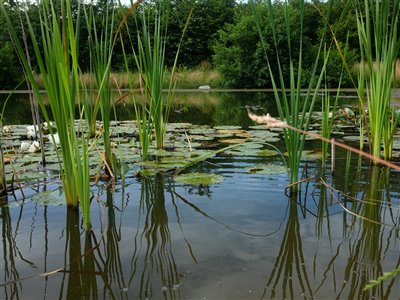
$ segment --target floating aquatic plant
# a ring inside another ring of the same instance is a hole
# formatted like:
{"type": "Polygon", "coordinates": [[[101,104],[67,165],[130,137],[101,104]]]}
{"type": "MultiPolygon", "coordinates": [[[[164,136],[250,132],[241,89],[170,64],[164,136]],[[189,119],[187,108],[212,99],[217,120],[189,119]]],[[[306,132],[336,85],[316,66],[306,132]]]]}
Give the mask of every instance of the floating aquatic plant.
{"type": "Polygon", "coordinates": [[[199,185],[204,185],[217,184],[222,182],[223,180],[223,176],[217,174],[207,173],[193,172],[195,173],[188,173],[176,176],[175,181],[188,184],[199,185]]]}

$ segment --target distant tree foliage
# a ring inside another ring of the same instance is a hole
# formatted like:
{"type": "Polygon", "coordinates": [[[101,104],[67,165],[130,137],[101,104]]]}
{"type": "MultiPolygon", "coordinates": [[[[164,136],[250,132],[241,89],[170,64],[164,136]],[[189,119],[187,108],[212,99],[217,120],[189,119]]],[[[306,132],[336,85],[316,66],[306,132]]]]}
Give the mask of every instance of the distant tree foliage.
{"type": "MultiPolygon", "coordinates": [[[[259,40],[252,14],[248,4],[242,4],[236,8],[233,24],[226,25],[219,32],[219,37],[214,44],[213,63],[222,75],[221,84],[227,87],[242,88],[271,87],[271,81],[262,44],[259,40]]],[[[344,54],[346,48],[346,61],[351,68],[358,60],[358,40],[355,14],[350,8],[345,14],[341,15],[345,5],[345,1],[331,0],[337,2],[333,4],[334,9],[329,17],[332,30],[327,29],[327,42],[331,49],[327,67],[327,86],[337,86],[342,69],[342,58],[334,43],[332,31],[344,54]]],[[[258,2],[257,10],[263,23],[264,35],[264,40],[273,73],[277,75],[278,67],[276,58],[278,53],[282,70],[286,78],[289,78],[289,66],[287,42],[287,35],[284,27],[282,2],[274,2],[274,18],[278,43],[277,47],[274,46],[270,20],[267,11],[266,2],[258,2]]],[[[322,16],[326,17],[328,2],[313,1],[306,3],[303,36],[303,81],[305,86],[308,82],[308,75],[316,57],[316,53],[324,31],[322,16]]],[[[297,12],[297,0],[290,1],[289,14],[291,20],[291,49],[293,58],[297,58],[300,47],[300,21],[297,12]]],[[[344,72],[343,85],[351,85],[351,74],[344,72]]]]}
{"type": "MultiPolygon", "coordinates": [[[[193,11],[189,26],[181,45],[178,67],[193,68],[200,65],[212,66],[220,72],[222,79],[220,84],[227,87],[244,88],[271,87],[271,83],[264,52],[256,30],[252,15],[248,4],[237,0],[171,0],[168,20],[167,51],[166,64],[172,66],[186,20],[191,10],[193,11]]],[[[306,2],[306,13],[303,44],[304,52],[304,67],[311,66],[321,37],[324,33],[331,37],[331,30],[335,32],[336,40],[342,48],[347,50],[346,58],[350,67],[358,61],[358,41],[356,21],[353,5],[345,5],[349,1],[335,0],[326,1],[315,0],[306,2]],[[333,10],[328,18],[331,28],[324,32],[322,15],[326,15],[328,4],[333,2],[333,10]]],[[[12,89],[23,77],[4,19],[0,17],[0,89],[12,89]]],[[[22,41],[24,29],[28,31],[24,13],[29,14],[33,29],[40,39],[39,8],[41,1],[28,1],[3,0],[22,41]]],[[[78,17],[78,5],[79,1],[86,10],[93,9],[96,24],[105,24],[107,7],[114,7],[116,11],[114,25],[116,29],[130,8],[128,5],[120,7],[117,0],[107,0],[91,1],[73,0],[73,16],[78,17]]],[[[138,29],[140,22],[135,22],[135,12],[127,20],[126,25],[120,30],[113,54],[112,69],[117,72],[124,69],[123,51],[121,41],[127,42],[127,31],[134,35],[138,29]]],[[[277,49],[282,60],[283,72],[288,72],[288,63],[285,59],[287,51],[286,34],[283,24],[282,1],[273,1],[276,13],[274,17],[278,25],[277,30],[279,44],[277,49]]],[[[331,51],[327,69],[327,79],[329,86],[337,85],[341,70],[342,57],[334,45],[333,40],[329,40],[331,51]]],[[[81,22],[80,33],[79,54],[80,66],[83,72],[90,71],[90,55],[86,22],[81,22]]],[[[265,1],[257,1],[259,12],[265,25],[264,38],[269,57],[274,58],[277,54],[273,42],[265,1]]],[[[290,18],[292,19],[292,52],[299,50],[299,21],[296,11],[299,0],[291,0],[290,18]]],[[[126,55],[131,58],[132,70],[135,66],[132,51],[137,45],[125,45],[126,55]]],[[[27,38],[28,50],[31,55],[34,72],[36,67],[31,41],[27,38]]],[[[350,74],[345,73],[344,84],[351,86],[350,74]]],[[[141,3],[140,9],[152,4],[154,0],[141,3]]],[[[277,72],[276,60],[271,59],[272,69],[277,72]]],[[[306,84],[309,70],[304,69],[304,80],[306,84]]],[[[82,8],[80,17],[84,19],[84,12],[82,8]]],[[[56,8],[59,1],[54,1],[56,8]]]]}

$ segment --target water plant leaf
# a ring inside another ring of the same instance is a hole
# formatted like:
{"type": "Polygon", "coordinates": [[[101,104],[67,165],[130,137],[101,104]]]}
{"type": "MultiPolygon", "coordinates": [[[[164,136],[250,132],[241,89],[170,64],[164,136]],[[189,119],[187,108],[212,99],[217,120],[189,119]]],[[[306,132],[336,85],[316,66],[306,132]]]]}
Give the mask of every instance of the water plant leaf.
{"type": "Polygon", "coordinates": [[[263,157],[270,157],[278,155],[278,152],[274,150],[267,149],[261,150],[262,149],[242,148],[238,148],[236,149],[231,150],[224,152],[228,155],[235,156],[246,156],[246,157],[251,156],[258,157],[256,156],[263,157]]]}
{"type": "Polygon", "coordinates": [[[173,170],[184,166],[187,162],[180,160],[173,159],[169,160],[168,159],[164,159],[161,161],[144,161],[137,164],[148,170],[154,170],[155,172],[173,170]]]}
{"type": "Polygon", "coordinates": [[[195,173],[188,173],[180,175],[175,176],[175,181],[187,184],[200,185],[204,185],[217,184],[222,182],[224,178],[223,177],[223,176],[217,174],[207,173],[193,172],[195,173]]]}
{"type": "Polygon", "coordinates": [[[221,143],[228,144],[241,144],[246,142],[246,139],[237,138],[235,139],[226,139],[220,140],[221,143]]]}
{"type": "MultiPolygon", "coordinates": [[[[360,140],[360,136],[358,135],[356,136],[346,136],[342,137],[343,140],[355,142],[359,142],[360,140]]],[[[368,138],[364,137],[364,141],[367,141],[367,139],[368,138]]]]}
{"type": "Polygon", "coordinates": [[[275,164],[262,164],[260,165],[259,165],[248,167],[246,169],[248,173],[255,174],[275,175],[276,174],[284,174],[288,173],[288,170],[286,166],[275,164]]]}
{"type": "Polygon", "coordinates": [[[318,160],[322,158],[322,151],[320,150],[306,150],[302,151],[302,159],[307,160],[318,160]]]}
{"type": "Polygon", "coordinates": [[[48,206],[57,206],[64,205],[65,203],[64,195],[58,191],[49,191],[51,190],[47,191],[40,192],[36,194],[32,197],[32,201],[38,204],[40,204],[48,206]]]}
{"type": "Polygon", "coordinates": [[[215,126],[214,129],[219,130],[238,130],[243,129],[239,126],[215,126]]]}

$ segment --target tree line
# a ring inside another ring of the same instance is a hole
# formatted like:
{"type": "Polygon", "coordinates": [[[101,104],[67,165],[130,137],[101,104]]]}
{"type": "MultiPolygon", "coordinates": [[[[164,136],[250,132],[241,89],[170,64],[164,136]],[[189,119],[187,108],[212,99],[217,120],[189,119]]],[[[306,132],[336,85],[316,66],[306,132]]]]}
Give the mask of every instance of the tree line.
{"type": "MultiPolygon", "coordinates": [[[[214,68],[220,72],[220,86],[231,88],[251,88],[270,87],[271,83],[264,53],[249,4],[233,0],[172,0],[168,17],[165,21],[168,27],[166,65],[171,66],[174,61],[176,50],[180,42],[183,29],[191,10],[192,11],[189,26],[180,47],[178,65],[181,69],[202,67],[214,68]]],[[[314,0],[306,3],[306,14],[303,37],[304,61],[304,82],[307,82],[308,67],[313,65],[315,54],[323,36],[327,37],[326,48],[330,49],[326,77],[327,86],[336,86],[342,72],[343,53],[345,53],[347,64],[351,67],[359,61],[359,46],[355,13],[354,7],[346,5],[347,1],[338,0],[324,1],[314,0]],[[330,28],[324,28],[324,18],[329,18],[330,28]],[[336,48],[339,44],[341,52],[336,48]],[[332,9],[328,12],[329,4],[332,9]]],[[[12,89],[23,80],[23,74],[3,17],[0,21],[0,89],[12,89]]],[[[12,0],[3,0],[21,40],[26,36],[27,51],[31,54],[33,71],[36,71],[32,43],[28,38],[25,14],[29,16],[36,36],[40,39],[39,8],[41,2],[23,2],[12,0]]],[[[273,2],[278,39],[283,44],[274,47],[272,33],[268,26],[271,21],[267,14],[266,1],[257,1],[257,9],[265,26],[263,34],[269,57],[276,57],[275,49],[281,52],[279,57],[285,57],[286,33],[282,22],[283,14],[281,1],[273,2]]],[[[90,4],[86,1],[82,3],[86,10],[92,9],[97,24],[105,24],[107,11],[113,8],[115,13],[114,25],[116,29],[131,7],[120,5],[114,0],[99,0],[90,4]]],[[[79,50],[80,67],[83,72],[90,71],[90,51],[88,41],[88,32],[85,22],[81,22],[79,50]]],[[[293,45],[291,51],[297,51],[300,45],[298,19],[296,12],[297,0],[290,0],[293,45]]],[[[113,54],[112,68],[115,73],[124,70],[123,48],[122,43],[117,42],[113,54]]],[[[124,36],[128,30],[132,33],[139,29],[134,17],[128,17],[126,25],[119,33],[118,39],[124,40],[124,36]]],[[[352,82],[350,73],[345,71],[341,86],[351,86],[352,82]]],[[[84,18],[84,10],[77,10],[79,0],[74,0],[74,16],[84,18]]],[[[127,53],[131,60],[131,69],[135,72],[134,55],[127,53]]],[[[138,9],[151,5],[153,1],[143,1],[138,9]]],[[[281,61],[283,73],[288,72],[287,62],[281,61]]],[[[272,69],[277,71],[278,64],[271,59],[272,69]]],[[[54,1],[56,7],[58,2],[54,1]]]]}

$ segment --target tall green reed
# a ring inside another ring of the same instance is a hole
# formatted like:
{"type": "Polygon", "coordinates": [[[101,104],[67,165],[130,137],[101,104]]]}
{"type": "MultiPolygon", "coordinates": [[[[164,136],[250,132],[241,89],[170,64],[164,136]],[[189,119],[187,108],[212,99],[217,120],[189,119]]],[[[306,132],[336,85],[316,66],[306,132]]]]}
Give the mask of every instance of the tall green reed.
{"type": "MultiPolygon", "coordinates": [[[[139,134],[141,146],[141,152],[143,159],[147,159],[147,151],[154,134],[157,149],[165,148],[165,143],[166,127],[172,103],[173,96],[176,85],[175,72],[180,49],[181,42],[188,26],[191,15],[190,13],[183,29],[181,39],[176,51],[174,63],[169,73],[165,62],[168,22],[170,5],[168,0],[156,1],[153,5],[148,4],[140,9],[135,11],[135,20],[137,29],[137,33],[135,43],[128,29],[127,30],[135,61],[139,73],[141,93],[147,101],[147,105],[139,105],[135,103],[135,108],[139,129],[139,134]],[[163,93],[163,85],[167,78],[169,76],[167,93],[163,93]],[[137,44],[137,47],[132,45],[137,44]]],[[[129,69],[124,44],[122,46],[125,59],[126,70],[129,74],[129,69]]],[[[133,12],[134,6],[129,13],[133,12]]]]}
{"type": "MultiPolygon", "coordinates": [[[[284,78],[282,59],[284,58],[279,55],[278,46],[277,25],[274,20],[275,8],[271,0],[267,0],[266,4],[272,32],[274,45],[276,53],[276,57],[268,57],[268,51],[267,46],[264,40],[264,30],[261,23],[261,18],[259,14],[259,6],[253,1],[250,2],[257,28],[264,50],[267,61],[267,65],[272,85],[280,119],[292,127],[307,130],[309,125],[323,77],[327,59],[325,59],[321,67],[320,61],[323,43],[322,38],[310,74],[310,79],[304,97],[300,91],[303,74],[303,42],[304,24],[305,0],[299,1],[297,10],[300,20],[298,26],[300,38],[299,52],[295,58],[292,47],[292,27],[290,21],[291,6],[290,1],[285,1],[282,5],[284,13],[284,24],[278,24],[286,29],[287,50],[286,54],[289,58],[289,86],[285,85],[286,78],[284,78]],[[278,69],[278,74],[274,74],[270,62],[273,58],[277,61],[278,69]]],[[[285,142],[288,155],[288,162],[290,170],[290,179],[292,183],[298,182],[299,176],[299,169],[302,152],[304,148],[305,136],[295,131],[284,128],[284,134],[285,142]]],[[[292,185],[291,192],[297,192],[299,185],[292,185]]]]}
{"type": "MultiPolygon", "coordinates": [[[[321,136],[327,139],[330,139],[333,128],[334,118],[335,120],[336,114],[337,104],[339,99],[341,82],[342,78],[342,74],[339,80],[339,84],[337,88],[335,97],[334,99],[332,109],[330,104],[332,103],[330,94],[329,94],[326,77],[327,73],[324,69],[325,83],[325,90],[322,96],[322,111],[321,132],[321,136]]],[[[322,139],[321,145],[322,151],[322,165],[325,169],[328,153],[329,143],[322,139]]],[[[327,52],[325,46],[324,53],[324,57],[327,58],[327,52]]],[[[343,68],[342,73],[343,75],[343,68]]]]}
{"type": "MultiPolygon", "coordinates": [[[[26,18],[29,32],[39,69],[42,76],[52,116],[55,122],[60,141],[60,150],[62,161],[59,157],[61,175],[67,206],[76,208],[80,202],[86,231],[90,229],[90,184],[88,155],[89,145],[88,139],[84,134],[78,135],[75,130],[74,116],[76,104],[82,116],[85,110],[79,91],[80,85],[79,79],[78,46],[80,25],[80,3],[78,7],[78,11],[73,13],[70,0],[63,0],[57,3],[58,7],[50,0],[44,0],[39,3],[39,14],[41,30],[41,36],[39,40],[35,35],[28,14],[26,18]],[[38,46],[41,41],[41,47],[38,46]]],[[[0,2],[0,7],[6,20],[17,51],[30,82],[38,100],[45,120],[50,123],[50,118],[45,108],[44,100],[35,81],[25,53],[2,2],[0,2]]],[[[83,121],[81,117],[79,126],[83,129],[83,121]]],[[[54,131],[50,128],[52,136],[54,131]]]]}
{"type": "Polygon", "coordinates": [[[102,130],[105,155],[103,156],[108,167],[106,169],[108,173],[113,172],[110,133],[110,126],[112,103],[112,98],[111,89],[109,88],[111,68],[112,55],[114,44],[114,9],[107,6],[106,13],[100,24],[96,23],[96,19],[91,6],[90,9],[89,14],[85,11],[86,22],[88,30],[89,38],[88,36],[91,53],[91,72],[95,75],[96,86],[98,90],[96,98],[91,111],[92,115],[87,120],[90,124],[89,128],[96,129],[96,119],[99,109],[101,114],[102,124],[102,130]],[[99,29],[99,24],[101,29],[99,29]]]}
{"type": "MultiPolygon", "coordinates": [[[[394,78],[395,74],[396,62],[399,51],[400,43],[397,31],[398,29],[398,21],[400,10],[400,0],[388,1],[379,1],[365,0],[357,5],[357,24],[361,54],[361,65],[359,77],[359,83],[361,98],[365,92],[368,109],[368,121],[367,128],[371,154],[376,157],[381,157],[381,148],[382,142],[384,149],[384,159],[391,159],[392,155],[393,137],[395,129],[399,121],[399,116],[390,109],[391,94],[391,90],[395,82],[394,78]]],[[[376,159],[372,163],[377,164],[376,159]]]]}

